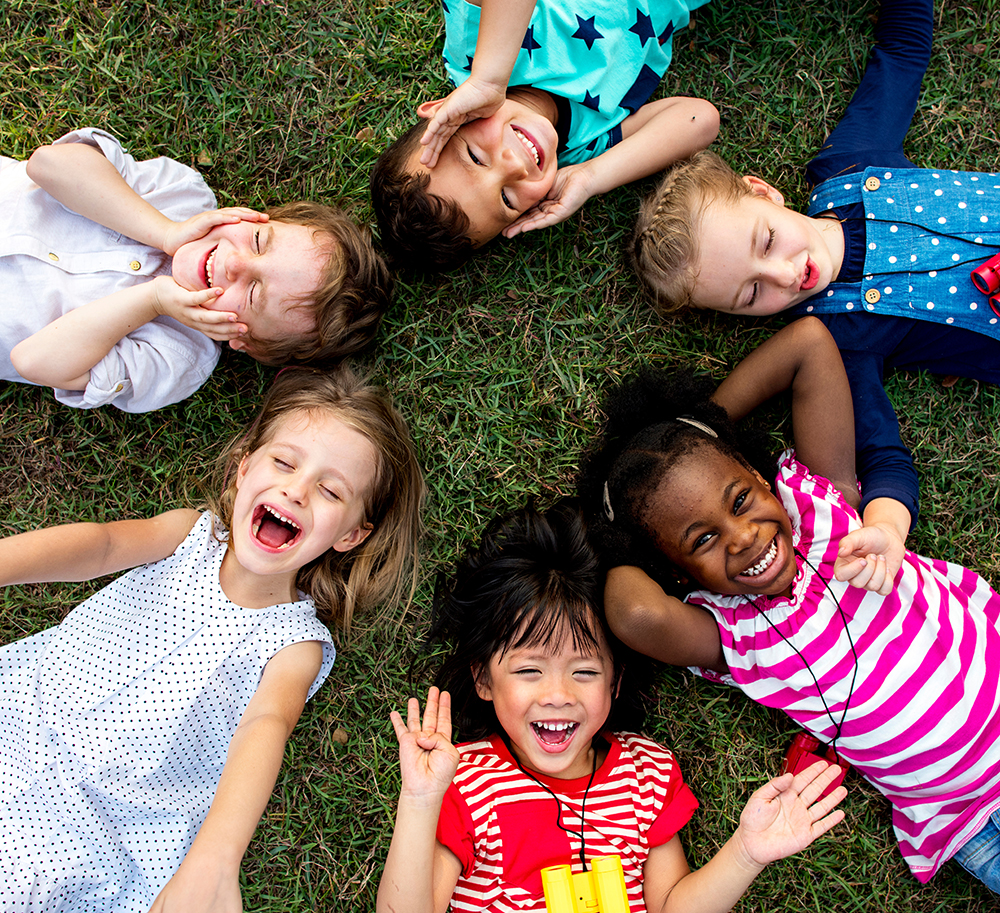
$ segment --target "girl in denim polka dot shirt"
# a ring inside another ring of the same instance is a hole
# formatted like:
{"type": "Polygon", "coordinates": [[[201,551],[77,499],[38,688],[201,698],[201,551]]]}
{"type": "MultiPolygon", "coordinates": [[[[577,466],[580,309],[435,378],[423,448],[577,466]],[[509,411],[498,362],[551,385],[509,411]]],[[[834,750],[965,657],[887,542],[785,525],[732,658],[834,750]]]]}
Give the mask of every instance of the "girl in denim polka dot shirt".
{"type": "MultiPolygon", "coordinates": [[[[933,12],[931,0],[882,0],[875,43],[861,83],[844,116],[807,168],[808,183],[814,187],[807,215],[786,208],[780,191],[756,176],[738,176],[719,158],[706,152],[672,169],[644,206],[634,242],[637,268],[664,311],[692,305],[759,317],[787,310],[818,316],[827,325],[840,348],[851,384],[855,417],[858,476],[862,483],[865,526],[888,519],[905,534],[918,516],[918,482],[910,454],[901,441],[895,413],[882,385],[886,369],[924,370],[1000,383],[1000,320],[970,278],[970,270],[994,255],[1000,245],[1000,177],[994,174],[917,169],[901,151],[912,118],[931,51],[933,12]]],[[[897,558],[886,556],[894,573],[903,557],[901,544],[897,558]]]]}

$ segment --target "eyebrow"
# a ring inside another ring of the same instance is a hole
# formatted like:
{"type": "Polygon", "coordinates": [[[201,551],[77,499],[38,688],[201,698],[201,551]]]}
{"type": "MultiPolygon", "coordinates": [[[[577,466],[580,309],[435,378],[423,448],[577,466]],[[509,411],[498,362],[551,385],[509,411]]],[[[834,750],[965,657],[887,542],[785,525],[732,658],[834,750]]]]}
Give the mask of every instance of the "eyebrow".
{"type": "MultiPolygon", "coordinates": [[[[733,490],[741,484],[743,480],[736,478],[727,485],[723,491],[721,501],[724,506],[728,504],[731,498],[733,490]]],[[[694,520],[683,532],[680,538],[680,544],[684,545],[697,527],[703,525],[703,521],[699,520],[694,520]]]]}
{"type": "MultiPolygon", "coordinates": [[[[324,469],[321,475],[326,476],[332,476],[345,487],[351,497],[355,494],[354,489],[348,479],[340,470],[333,466],[329,466],[324,469]]],[[[305,451],[296,445],[286,441],[277,440],[273,442],[275,447],[284,448],[299,456],[305,455],[305,451]]]]}

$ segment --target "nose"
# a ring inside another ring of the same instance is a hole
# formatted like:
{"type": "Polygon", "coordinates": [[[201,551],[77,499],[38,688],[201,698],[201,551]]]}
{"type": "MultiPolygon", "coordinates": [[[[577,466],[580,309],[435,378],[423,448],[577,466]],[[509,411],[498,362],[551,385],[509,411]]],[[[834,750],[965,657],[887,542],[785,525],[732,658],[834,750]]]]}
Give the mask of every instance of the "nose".
{"type": "Polygon", "coordinates": [[[300,506],[305,506],[308,499],[308,487],[305,480],[297,473],[286,479],[282,489],[283,493],[288,500],[300,506]]]}
{"type": "Polygon", "coordinates": [[[546,676],[545,685],[540,702],[543,706],[554,707],[563,707],[574,703],[575,698],[571,684],[563,675],[546,676]]]}
{"type": "Polygon", "coordinates": [[[780,288],[789,288],[793,286],[798,287],[801,272],[792,261],[784,259],[768,261],[762,270],[762,276],[780,288]]]}
{"type": "Polygon", "coordinates": [[[741,520],[741,522],[737,522],[731,532],[730,541],[730,553],[737,554],[754,545],[758,537],[758,524],[752,520],[741,520]]]}
{"type": "MultiPolygon", "coordinates": [[[[514,182],[527,177],[528,169],[523,157],[519,152],[519,149],[509,147],[504,147],[501,155],[500,168],[505,180],[509,182],[514,182]]],[[[515,142],[520,142],[518,141],[515,136],[515,142]]]]}
{"type": "Polygon", "coordinates": [[[230,282],[236,282],[243,274],[247,268],[248,258],[239,248],[233,247],[228,252],[225,261],[224,271],[227,278],[230,282]]]}

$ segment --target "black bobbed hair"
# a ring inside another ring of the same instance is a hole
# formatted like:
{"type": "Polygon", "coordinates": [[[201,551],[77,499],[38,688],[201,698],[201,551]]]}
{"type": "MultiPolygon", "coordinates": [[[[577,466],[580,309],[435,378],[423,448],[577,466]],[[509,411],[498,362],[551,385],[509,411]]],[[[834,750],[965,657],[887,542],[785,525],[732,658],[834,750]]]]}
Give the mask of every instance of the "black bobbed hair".
{"type": "Polygon", "coordinates": [[[449,578],[441,575],[437,583],[431,628],[424,646],[430,654],[443,643],[450,646],[435,682],[452,696],[453,719],[463,740],[484,738],[501,731],[492,702],[481,699],[476,691],[477,676],[486,675],[492,656],[522,647],[554,645],[565,636],[570,636],[575,648],[585,652],[598,649],[602,634],[613,660],[613,703],[605,728],[637,730],[643,723],[653,665],[618,641],[607,626],[603,611],[604,575],[588,537],[582,514],[576,501],[563,501],[543,514],[531,505],[493,520],[478,546],[470,550],[449,578]]]}
{"type": "Polygon", "coordinates": [[[625,564],[639,566],[670,593],[683,593],[678,571],[657,546],[655,533],[650,524],[649,503],[674,465],[700,447],[709,446],[757,471],[766,480],[774,477],[776,466],[765,436],[751,428],[737,428],[723,408],[710,399],[718,384],[713,379],[686,368],[671,370],[644,368],[607,392],[601,406],[606,418],[599,440],[582,458],[578,491],[594,546],[600,554],[604,569],[625,564]]]}

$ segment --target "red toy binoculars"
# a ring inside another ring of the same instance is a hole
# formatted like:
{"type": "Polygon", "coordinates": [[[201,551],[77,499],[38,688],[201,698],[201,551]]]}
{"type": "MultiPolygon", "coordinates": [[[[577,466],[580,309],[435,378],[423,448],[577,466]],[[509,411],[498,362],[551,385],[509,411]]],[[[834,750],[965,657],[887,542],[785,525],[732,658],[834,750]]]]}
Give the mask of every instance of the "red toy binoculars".
{"type": "Polygon", "coordinates": [[[971,271],[971,280],[978,290],[989,297],[989,304],[995,314],[1000,318],[1000,266],[1000,252],[976,268],[971,271]]]}
{"type": "Polygon", "coordinates": [[[817,738],[805,732],[799,732],[794,739],[786,756],[782,772],[796,774],[820,760],[825,760],[831,764],[836,764],[841,768],[841,772],[822,794],[822,797],[826,797],[843,782],[850,765],[838,756],[834,749],[821,743],[817,738]]]}

